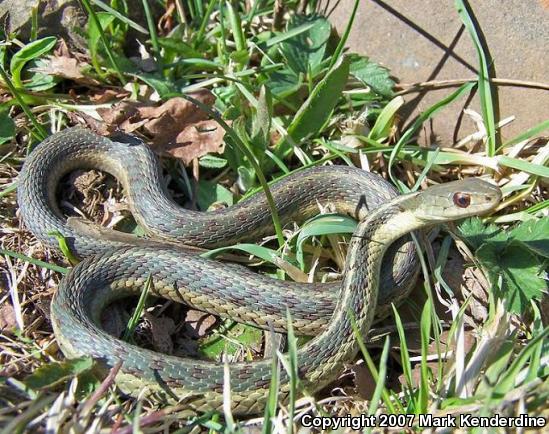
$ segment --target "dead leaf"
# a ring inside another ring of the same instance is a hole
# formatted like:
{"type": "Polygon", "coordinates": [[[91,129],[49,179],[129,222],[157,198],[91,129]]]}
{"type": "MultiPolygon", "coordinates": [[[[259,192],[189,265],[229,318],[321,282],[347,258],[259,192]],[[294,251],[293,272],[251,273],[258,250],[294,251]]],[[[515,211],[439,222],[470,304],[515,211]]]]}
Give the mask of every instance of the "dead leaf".
{"type": "Polygon", "coordinates": [[[367,400],[371,399],[374,393],[376,386],[376,382],[372,375],[370,370],[364,362],[360,363],[357,363],[348,369],[353,377],[354,387],[354,393],[362,398],[367,400]]]}
{"type": "Polygon", "coordinates": [[[13,331],[17,326],[16,316],[15,311],[12,305],[6,302],[0,309],[0,331],[3,333],[8,333],[12,334],[13,331]]]}
{"type": "MultiPolygon", "coordinates": [[[[211,120],[203,120],[191,125],[186,126],[177,136],[174,143],[166,142],[160,145],[163,149],[163,151],[178,159],[182,160],[186,166],[195,159],[209,153],[222,153],[224,149],[224,144],[223,139],[225,132],[223,128],[215,121],[211,120]]],[[[158,138],[154,141],[162,143],[158,138]]]]}
{"type": "Polygon", "coordinates": [[[102,89],[94,94],[90,95],[90,100],[97,104],[104,104],[111,101],[115,99],[118,99],[129,96],[129,92],[122,91],[113,89],[102,89]]]}
{"type": "MultiPolygon", "coordinates": [[[[98,113],[108,125],[110,131],[120,129],[129,134],[138,130],[152,139],[152,147],[158,155],[169,155],[181,160],[187,165],[195,159],[209,153],[222,153],[224,149],[224,130],[216,121],[208,119],[207,114],[185,99],[180,97],[175,97],[158,106],[146,105],[146,104],[127,101],[123,101],[108,109],[97,109],[98,113]]],[[[215,101],[215,97],[209,90],[201,90],[189,95],[210,107],[215,101]]]]}
{"type": "MultiPolygon", "coordinates": [[[[419,387],[421,380],[421,363],[416,363],[412,370],[411,375],[412,387],[419,387]]],[[[427,362],[426,364],[428,369],[430,369],[435,378],[438,374],[438,362],[427,362]]],[[[403,385],[407,384],[406,376],[402,373],[398,378],[400,383],[403,385]]],[[[444,369],[444,362],[441,368],[444,369]]]]}
{"type": "Polygon", "coordinates": [[[217,322],[216,318],[212,315],[204,312],[192,309],[189,309],[185,317],[185,328],[189,337],[195,339],[199,339],[203,337],[215,326],[217,322]]]}
{"type": "Polygon", "coordinates": [[[63,56],[48,56],[46,65],[41,67],[33,68],[33,71],[39,72],[48,75],[55,76],[75,81],[75,82],[90,85],[97,85],[101,83],[91,77],[87,76],[82,73],[82,69],[88,65],[80,62],[75,58],[63,56]]]}
{"type": "Polygon", "coordinates": [[[151,329],[153,347],[157,351],[166,354],[172,354],[174,346],[171,335],[176,329],[174,321],[171,318],[164,316],[157,317],[145,311],[144,318],[150,323],[151,329]]]}

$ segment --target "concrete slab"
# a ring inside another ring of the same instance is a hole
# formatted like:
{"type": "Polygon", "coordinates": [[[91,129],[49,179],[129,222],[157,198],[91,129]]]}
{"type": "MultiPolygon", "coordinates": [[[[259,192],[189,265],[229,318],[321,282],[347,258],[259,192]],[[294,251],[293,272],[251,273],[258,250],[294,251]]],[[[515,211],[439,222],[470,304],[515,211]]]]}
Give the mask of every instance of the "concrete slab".
{"type": "MultiPolygon", "coordinates": [[[[456,79],[475,77],[478,63],[475,48],[455,9],[453,0],[361,0],[348,43],[351,51],[367,55],[373,60],[390,68],[393,75],[403,83],[456,79]]],[[[549,58],[547,52],[549,45],[549,2],[544,0],[470,0],[469,3],[480,26],[494,62],[495,77],[549,83],[549,58]]],[[[501,130],[502,140],[511,138],[542,121],[549,119],[549,91],[524,87],[497,86],[495,96],[498,104],[497,117],[501,119],[514,115],[516,120],[501,130]]],[[[468,107],[480,113],[478,94],[467,100],[463,99],[438,113],[419,139],[424,144],[436,142],[447,146],[476,130],[473,122],[461,112],[468,107]]],[[[407,123],[419,113],[452,92],[455,87],[433,91],[405,95],[406,105],[403,114],[407,123]]],[[[354,0],[341,0],[329,17],[341,35],[347,23],[354,0]]]]}

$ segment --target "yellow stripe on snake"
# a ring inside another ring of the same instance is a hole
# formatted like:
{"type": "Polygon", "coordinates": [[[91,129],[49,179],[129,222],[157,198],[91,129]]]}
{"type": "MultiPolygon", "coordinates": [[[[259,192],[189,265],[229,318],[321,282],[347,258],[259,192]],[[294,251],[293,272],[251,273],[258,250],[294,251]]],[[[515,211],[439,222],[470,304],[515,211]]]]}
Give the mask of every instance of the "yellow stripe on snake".
{"type": "MultiPolygon", "coordinates": [[[[245,241],[256,240],[273,233],[272,219],[264,194],[259,193],[229,208],[210,212],[201,212],[182,209],[171,200],[164,184],[159,163],[150,149],[137,139],[129,136],[107,139],[80,128],[73,128],[54,135],[37,146],[26,160],[19,179],[18,199],[22,217],[27,227],[48,246],[56,247],[56,239],[47,233],[56,229],[64,235],[75,253],[85,259],[70,271],[62,281],[52,301],[51,312],[55,336],[67,357],[90,355],[107,367],[123,362],[116,380],[123,391],[134,394],[146,387],[158,398],[184,403],[194,412],[221,410],[223,402],[224,365],[216,362],[164,355],[126,343],[106,333],[100,326],[101,311],[115,300],[140,293],[149,273],[154,279],[153,295],[187,304],[198,309],[267,329],[271,326],[282,333],[286,328],[286,309],[291,312],[296,333],[316,336],[298,350],[299,382],[311,394],[333,381],[356,355],[358,347],[351,326],[350,312],[354,317],[358,328],[364,337],[373,320],[378,300],[384,310],[407,294],[417,274],[413,244],[404,236],[411,231],[492,211],[502,197],[498,187],[476,178],[431,187],[423,191],[401,196],[381,177],[358,169],[340,166],[319,167],[300,171],[274,184],[271,190],[283,225],[303,221],[317,213],[318,205],[332,204],[339,213],[354,216],[359,222],[349,244],[342,281],[331,285],[293,283],[273,279],[233,264],[225,264],[198,257],[173,246],[173,241],[208,248],[226,246],[245,241]],[[56,190],[61,177],[78,168],[94,168],[110,172],[121,182],[135,218],[154,241],[150,246],[135,245],[80,233],[68,225],[56,202],[56,190]]],[[[271,379],[271,360],[229,364],[233,414],[259,413],[264,409],[271,379]]],[[[285,400],[289,392],[289,378],[284,369],[281,373],[279,399],[285,400]]]]}

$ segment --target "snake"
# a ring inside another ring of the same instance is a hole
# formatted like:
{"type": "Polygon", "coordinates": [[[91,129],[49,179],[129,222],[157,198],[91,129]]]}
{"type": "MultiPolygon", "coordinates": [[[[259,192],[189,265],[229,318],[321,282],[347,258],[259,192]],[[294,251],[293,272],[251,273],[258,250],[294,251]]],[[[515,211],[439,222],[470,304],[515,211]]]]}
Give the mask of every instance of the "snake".
{"type": "MultiPolygon", "coordinates": [[[[377,304],[389,306],[407,293],[417,273],[417,262],[413,244],[407,236],[412,232],[494,210],[501,199],[500,188],[478,177],[431,186],[425,190],[401,195],[382,177],[361,169],[337,165],[306,168],[271,184],[271,193],[283,226],[307,219],[318,213],[319,205],[331,204],[338,213],[354,217],[359,222],[350,239],[341,281],[330,284],[311,284],[278,280],[241,266],[200,257],[174,245],[176,241],[209,249],[263,237],[273,232],[272,216],[266,194],[259,192],[230,207],[207,212],[184,209],[171,199],[157,156],[138,138],[124,134],[104,137],[77,126],[52,135],[37,146],[25,160],[18,183],[18,201],[23,222],[37,238],[50,247],[57,247],[57,240],[50,232],[59,231],[76,254],[84,259],[62,279],[51,303],[52,326],[60,348],[67,357],[91,356],[106,368],[121,365],[115,379],[121,391],[135,396],[145,393],[163,402],[184,404],[192,414],[223,410],[230,395],[230,411],[236,415],[258,414],[265,409],[272,379],[272,360],[257,360],[231,364],[162,354],[122,341],[101,329],[101,313],[114,301],[140,293],[149,276],[153,277],[152,294],[226,318],[281,332],[287,331],[287,312],[291,313],[291,323],[296,333],[313,337],[296,351],[298,365],[297,380],[302,391],[313,393],[330,384],[357,355],[358,347],[353,327],[364,337],[376,316],[377,304]],[[93,169],[107,171],[120,181],[134,217],[150,237],[150,242],[135,243],[81,233],[69,225],[57,202],[57,191],[61,178],[75,169],[93,169]]],[[[291,375],[282,368],[278,384],[278,399],[284,403],[293,392],[291,375]]]]}

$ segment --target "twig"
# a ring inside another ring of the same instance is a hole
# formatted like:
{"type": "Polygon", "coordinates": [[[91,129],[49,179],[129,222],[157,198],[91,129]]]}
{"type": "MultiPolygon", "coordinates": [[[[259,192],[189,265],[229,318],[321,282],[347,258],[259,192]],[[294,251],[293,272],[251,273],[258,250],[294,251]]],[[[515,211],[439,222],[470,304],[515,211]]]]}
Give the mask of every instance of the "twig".
{"type": "MultiPolygon", "coordinates": [[[[454,87],[459,86],[465,83],[477,81],[477,78],[471,78],[467,79],[437,80],[407,84],[400,84],[395,86],[399,91],[394,94],[394,96],[402,95],[422,90],[425,88],[437,88],[454,87]]],[[[545,90],[549,90],[549,84],[544,83],[520,80],[510,79],[495,78],[490,81],[497,86],[510,86],[523,87],[536,88],[545,90]]]]}
{"type": "Polygon", "coordinates": [[[102,382],[89,399],[83,404],[81,412],[83,415],[87,415],[96,404],[106,392],[114,382],[116,376],[122,365],[122,361],[119,361],[112,367],[107,376],[102,382]]]}

